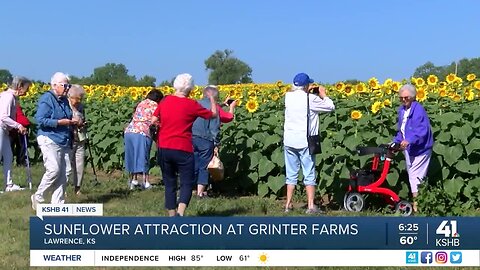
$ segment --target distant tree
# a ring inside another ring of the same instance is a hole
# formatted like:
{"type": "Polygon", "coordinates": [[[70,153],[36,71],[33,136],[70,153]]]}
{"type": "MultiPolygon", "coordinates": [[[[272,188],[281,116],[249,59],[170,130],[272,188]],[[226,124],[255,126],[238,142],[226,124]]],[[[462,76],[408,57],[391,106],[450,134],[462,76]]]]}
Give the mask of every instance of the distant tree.
{"type": "Polygon", "coordinates": [[[8,84],[12,81],[13,77],[9,70],[5,69],[0,69],[0,83],[3,83],[8,84]]]}
{"type": "Polygon", "coordinates": [[[150,86],[154,87],[155,86],[156,78],[148,75],[146,75],[144,76],[138,80],[136,84],[139,86],[150,86]]]}
{"type": "Polygon", "coordinates": [[[168,80],[164,80],[158,85],[161,86],[168,86],[172,87],[173,85],[173,81],[174,83],[175,78],[173,78],[169,81],[168,80]]]}
{"type": "Polygon", "coordinates": [[[210,70],[210,72],[208,80],[210,84],[217,84],[215,85],[223,84],[246,83],[252,82],[251,75],[253,70],[247,64],[237,58],[232,56],[233,51],[227,49],[223,51],[217,50],[207,59],[205,61],[206,70],[210,70]]]}
{"type": "Polygon", "coordinates": [[[421,77],[425,79],[430,75],[436,75],[439,79],[443,80],[449,73],[458,74],[456,75],[463,78],[467,75],[471,73],[475,74],[478,77],[480,77],[480,58],[475,58],[469,59],[465,58],[453,63],[443,66],[436,66],[430,61],[417,68],[416,69],[413,75],[415,77],[421,77]]]}
{"type": "Polygon", "coordinates": [[[345,84],[349,84],[354,85],[359,83],[362,81],[355,79],[348,79],[344,81],[345,84]]]}
{"type": "Polygon", "coordinates": [[[79,78],[75,76],[70,76],[72,83],[83,84],[100,84],[98,85],[112,84],[122,86],[155,86],[156,78],[152,76],[146,75],[141,78],[138,81],[135,76],[128,74],[128,70],[125,65],[112,63],[108,63],[101,67],[95,68],[92,75],[85,77],[79,78]]]}

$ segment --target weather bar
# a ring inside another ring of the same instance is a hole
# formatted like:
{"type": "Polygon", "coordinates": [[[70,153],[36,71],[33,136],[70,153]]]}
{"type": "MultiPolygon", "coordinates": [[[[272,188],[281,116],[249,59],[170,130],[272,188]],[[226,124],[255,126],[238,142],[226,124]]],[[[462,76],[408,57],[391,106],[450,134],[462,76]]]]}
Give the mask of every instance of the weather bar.
{"type": "Polygon", "coordinates": [[[476,266],[480,266],[480,250],[345,250],[207,250],[78,250],[30,250],[30,266],[96,266],[100,267],[131,266],[252,266],[476,266]]]}

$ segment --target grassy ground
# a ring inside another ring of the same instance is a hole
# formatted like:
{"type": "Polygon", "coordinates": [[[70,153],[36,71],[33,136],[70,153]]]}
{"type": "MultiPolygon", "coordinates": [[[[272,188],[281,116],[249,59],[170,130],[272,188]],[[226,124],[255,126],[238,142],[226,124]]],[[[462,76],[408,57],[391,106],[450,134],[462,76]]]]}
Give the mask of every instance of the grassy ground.
{"type": "MultiPolygon", "coordinates": [[[[69,186],[67,192],[67,203],[104,203],[104,216],[166,216],[163,206],[163,188],[157,184],[152,190],[142,191],[138,190],[132,191],[128,190],[126,177],[120,173],[106,174],[98,173],[99,184],[95,185],[93,174],[88,171],[82,187],[83,194],[78,196],[73,194],[73,188],[69,186]]],[[[35,214],[31,207],[30,196],[36,189],[43,173],[43,167],[35,165],[32,169],[34,190],[4,193],[0,195],[1,206],[0,211],[0,251],[0,269],[29,269],[29,217],[35,214]]],[[[284,216],[282,201],[267,198],[249,197],[227,197],[219,196],[203,200],[193,199],[186,213],[190,216],[284,216]]],[[[384,210],[373,211],[371,210],[353,214],[336,209],[329,209],[326,215],[333,216],[360,215],[392,215],[384,210]]],[[[22,167],[16,167],[13,172],[14,182],[26,187],[26,170],[22,167]]],[[[304,215],[305,205],[300,202],[294,204],[295,210],[287,215],[304,215]]],[[[300,268],[303,269],[335,269],[326,267],[327,268],[300,268]]],[[[270,269],[288,269],[283,266],[270,269]]],[[[381,269],[369,267],[359,269],[381,269]]],[[[403,269],[394,267],[385,269],[403,269]]],[[[301,197],[296,201],[302,201],[301,197]]],[[[299,268],[287,268],[291,269],[301,269],[299,268]]]]}

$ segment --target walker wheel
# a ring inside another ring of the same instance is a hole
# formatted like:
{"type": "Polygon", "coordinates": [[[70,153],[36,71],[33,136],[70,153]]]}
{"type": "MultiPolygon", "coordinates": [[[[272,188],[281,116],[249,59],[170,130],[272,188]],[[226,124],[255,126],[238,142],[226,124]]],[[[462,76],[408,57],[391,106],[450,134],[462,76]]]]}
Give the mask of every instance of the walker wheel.
{"type": "Polygon", "coordinates": [[[345,194],[344,201],[344,207],[347,211],[354,212],[359,212],[363,210],[364,206],[365,205],[363,196],[360,193],[356,192],[349,192],[345,194]]]}
{"type": "Polygon", "coordinates": [[[401,200],[395,204],[395,212],[400,214],[401,215],[406,217],[411,215],[413,212],[413,205],[409,202],[405,200],[401,200]]]}

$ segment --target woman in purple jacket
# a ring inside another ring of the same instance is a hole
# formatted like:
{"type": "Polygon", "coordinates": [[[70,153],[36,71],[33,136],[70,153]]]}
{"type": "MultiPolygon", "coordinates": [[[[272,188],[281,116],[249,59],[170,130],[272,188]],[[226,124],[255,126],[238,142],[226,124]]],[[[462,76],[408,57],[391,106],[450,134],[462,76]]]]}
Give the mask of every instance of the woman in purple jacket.
{"type": "MultiPolygon", "coordinates": [[[[415,100],[416,94],[416,90],[414,86],[410,84],[405,84],[399,91],[399,98],[402,104],[398,111],[398,131],[394,140],[395,143],[399,143],[405,155],[406,167],[408,173],[410,186],[413,198],[417,197],[418,193],[418,186],[425,177],[427,173],[434,141],[430,123],[428,116],[422,105],[415,100]]],[[[415,213],[417,210],[417,204],[414,200],[413,206],[415,213]]]]}

